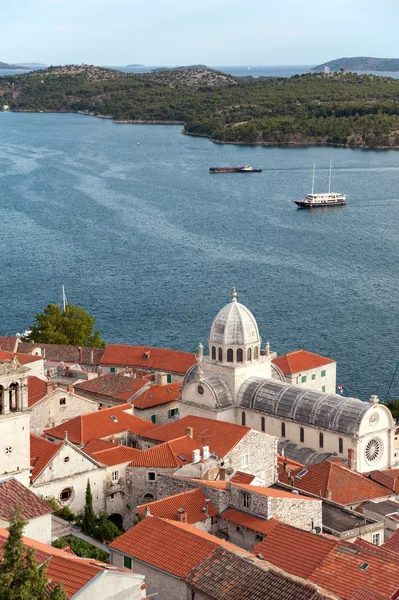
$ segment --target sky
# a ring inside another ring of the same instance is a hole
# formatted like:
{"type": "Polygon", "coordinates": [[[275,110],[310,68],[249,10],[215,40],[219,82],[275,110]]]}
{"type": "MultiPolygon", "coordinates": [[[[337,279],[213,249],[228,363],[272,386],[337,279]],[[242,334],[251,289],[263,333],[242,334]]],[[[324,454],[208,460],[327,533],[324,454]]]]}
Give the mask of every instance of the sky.
{"type": "Polygon", "coordinates": [[[399,20],[399,4],[398,0],[303,0],[169,0],[0,0],[0,61],[13,63],[24,62],[39,62],[48,64],[85,63],[101,65],[125,65],[134,63],[148,65],[181,65],[198,63],[212,65],[313,65],[344,56],[399,57],[397,38],[397,24],[399,20]]]}

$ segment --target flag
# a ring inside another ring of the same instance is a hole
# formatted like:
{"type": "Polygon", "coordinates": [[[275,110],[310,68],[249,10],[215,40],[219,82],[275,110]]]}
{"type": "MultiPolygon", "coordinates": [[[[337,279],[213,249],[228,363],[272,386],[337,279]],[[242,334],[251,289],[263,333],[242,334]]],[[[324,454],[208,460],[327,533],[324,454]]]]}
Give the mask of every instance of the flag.
{"type": "Polygon", "coordinates": [[[343,395],[343,386],[340,384],[337,385],[338,391],[341,395],[343,395]]]}

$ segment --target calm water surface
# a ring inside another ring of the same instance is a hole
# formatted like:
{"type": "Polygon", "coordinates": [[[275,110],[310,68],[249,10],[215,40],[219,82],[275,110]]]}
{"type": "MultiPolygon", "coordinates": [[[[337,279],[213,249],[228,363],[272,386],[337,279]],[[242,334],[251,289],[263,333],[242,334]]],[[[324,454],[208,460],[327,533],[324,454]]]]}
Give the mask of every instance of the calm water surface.
{"type": "MultiPolygon", "coordinates": [[[[60,286],[65,283],[68,299],[95,314],[102,336],[110,342],[143,343],[194,351],[199,341],[206,343],[212,318],[230,298],[231,285],[236,283],[240,298],[256,315],[264,343],[269,339],[273,349],[281,353],[302,347],[338,359],[338,379],[348,393],[366,399],[373,391],[384,397],[399,356],[398,344],[399,152],[324,148],[268,148],[213,144],[205,139],[181,135],[177,126],[116,125],[109,121],[79,115],[0,113],[0,334],[22,331],[48,302],[60,302],[60,286]],[[310,192],[312,162],[316,162],[316,191],[326,191],[330,157],[334,164],[333,189],[348,194],[348,207],[309,212],[296,209],[289,201],[310,192]],[[265,169],[263,173],[250,175],[209,175],[209,166],[248,164],[265,169]]],[[[393,390],[399,395],[399,380],[393,390]]]]}

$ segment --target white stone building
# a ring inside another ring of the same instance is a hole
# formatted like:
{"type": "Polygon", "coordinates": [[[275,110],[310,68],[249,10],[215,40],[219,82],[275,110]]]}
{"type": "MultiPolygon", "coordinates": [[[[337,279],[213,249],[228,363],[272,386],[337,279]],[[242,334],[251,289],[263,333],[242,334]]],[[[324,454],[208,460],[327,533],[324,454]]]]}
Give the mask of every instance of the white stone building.
{"type": "Polygon", "coordinates": [[[298,385],[288,383],[282,371],[273,361],[276,357],[267,344],[265,353],[261,352],[261,339],[255,318],[246,307],[238,303],[234,291],[232,302],[220,310],[212,324],[209,339],[209,355],[204,358],[201,343],[197,364],[190,368],[184,379],[180,410],[181,415],[199,415],[249,426],[277,437],[290,440],[299,446],[311,448],[316,451],[335,453],[342,459],[346,459],[349,449],[355,452],[355,468],[360,472],[389,468],[395,463],[394,442],[395,428],[390,411],[378,402],[377,396],[372,396],[369,403],[330,392],[325,393],[309,388],[304,382],[298,385]]]}

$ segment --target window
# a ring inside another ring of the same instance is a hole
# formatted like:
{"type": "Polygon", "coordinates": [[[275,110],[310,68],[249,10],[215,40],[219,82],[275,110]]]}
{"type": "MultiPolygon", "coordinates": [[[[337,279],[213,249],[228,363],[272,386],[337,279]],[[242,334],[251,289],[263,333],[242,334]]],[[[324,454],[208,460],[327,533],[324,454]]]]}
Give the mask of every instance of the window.
{"type": "Polygon", "coordinates": [[[167,375],[167,383],[172,383],[172,376],[169,372],[167,375]]]}
{"type": "Polygon", "coordinates": [[[132,558],[128,557],[129,556],[124,556],[124,568],[132,570],[132,558]]]}
{"type": "Polygon", "coordinates": [[[204,393],[204,389],[202,385],[199,385],[197,388],[198,394],[203,395],[204,393]]]}
{"type": "Polygon", "coordinates": [[[171,418],[179,414],[179,409],[177,408],[173,408],[175,409],[170,409],[168,412],[168,417],[171,418]]]}
{"type": "Polygon", "coordinates": [[[148,493],[144,495],[143,500],[148,501],[146,502],[150,502],[154,500],[154,496],[150,493],[148,493]]]}
{"type": "Polygon", "coordinates": [[[216,360],[216,347],[214,346],[212,346],[211,352],[212,356],[212,360],[216,360]]]}
{"type": "Polygon", "coordinates": [[[301,377],[301,383],[305,383],[307,379],[307,376],[305,375],[301,377]]]}
{"type": "Polygon", "coordinates": [[[12,450],[12,446],[9,446],[5,448],[5,454],[11,454],[13,449],[12,450]]]}
{"type": "Polygon", "coordinates": [[[111,367],[110,370],[111,373],[115,373],[116,371],[115,367],[111,367]]]}
{"type": "Polygon", "coordinates": [[[338,449],[339,453],[343,454],[343,439],[341,438],[339,438],[338,444],[339,448],[338,449]]]}
{"type": "Polygon", "coordinates": [[[229,348],[227,351],[227,362],[233,362],[233,350],[229,348]]]}
{"type": "Polygon", "coordinates": [[[324,436],[322,432],[320,432],[319,435],[319,447],[322,448],[324,447],[324,436]]]}
{"type": "Polygon", "coordinates": [[[241,534],[242,532],[242,528],[240,526],[236,526],[235,530],[236,532],[241,534]]]}
{"type": "Polygon", "coordinates": [[[259,355],[259,348],[256,346],[254,349],[254,359],[257,360],[259,355]]]}
{"type": "Polygon", "coordinates": [[[372,535],[372,543],[379,546],[380,544],[380,533],[376,533],[372,535]]]}
{"type": "Polygon", "coordinates": [[[118,481],[118,472],[117,470],[112,472],[112,481],[114,482],[118,481]]]}
{"type": "Polygon", "coordinates": [[[238,363],[242,363],[243,361],[243,350],[240,348],[238,348],[236,354],[236,360],[238,363]]]}
{"type": "Polygon", "coordinates": [[[244,426],[246,425],[246,416],[245,412],[242,412],[241,419],[243,427],[244,426]]]}
{"type": "Polygon", "coordinates": [[[69,462],[70,458],[71,457],[67,456],[63,458],[64,462],[65,463],[69,462]]]}
{"type": "Polygon", "coordinates": [[[66,502],[71,499],[73,492],[71,488],[64,488],[61,492],[59,498],[61,503],[62,502],[66,502]]]}
{"type": "Polygon", "coordinates": [[[155,481],[156,479],[156,473],[154,472],[148,472],[147,475],[148,481],[155,481]]]}
{"type": "Polygon", "coordinates": [[[261,431],[264,432],[265,432],[265,417],[262,417],[261,420],[261,431]]]}
{"type": "Polygon", "coordinates": [[[240,492],[240,500],[241,506],[245,508],[249,508],[250,506],[250,494],[249,494],[245,492],[240,492]]]}
{"type": "Polygon", "coordinates": [[[64,397],[65,398],[60,398],[59,403],[61,406],[65,406],[66,404],[66,398],[64,397]]]}
{"type": "Polygon", "coordinates": [[[249,454],[246,454],[241,456],[241,468],[243,469],[247,469],[249,465],[249,454]]]}
{"type": "Polygon", "coordinates": [[[248,348],[247,353],[247,360],[250,361],[252,360],[252,352],[251,348],[248,348]]]}
{"type": "Polygon", "coordinates": [[[111,494],[109,498],[110,498],[110,501],[113,501],[115,497],[115,494],[111,494]]]}
{"type": "Polygon", "coordinates": [[[322,392],[324,393],[326,390],[326,386],[322,386],[322,392]]]}
{"type": "Polygon", "coordinates": [[[316,378],[316,374],[312,374],[311,377],[311,378],[313,382],[316,378]]]}
{"type": "Polygon", "coordinates": [[[326,375],[326,370],[322,370],[321,373],[321,377],[325,377],[326,375]]]}
{"type": "Polygon", "coordinates": [[[156,422],[156,414],[152,414],[150,418],[151,422],[155,424],[156,422]]]}
{"type": "Polygon", "coordinates": [[[304,435],[304,428],[302,427],[300,427],[300,442],[303,443],[304,443],[305,436],[304,435]]]}
{"type": "Polygon", "coordinates": [[[256,535],[256,539],[258,542],[262,542],[264,538],[264,536],[262,534],[258,533],[256,535]]]}
{"type": "Polygon", "coordinates": [[[219,362],[222,362],[223,358],[223,355],[222,348],[219,348],[218,351],[218,358],[219,362]]]}
{"type": "Polygon", "coordinates": [[[286,435],[286,428],[285,423],[281,423],[281,437],[285,437],[286,435]]]}

